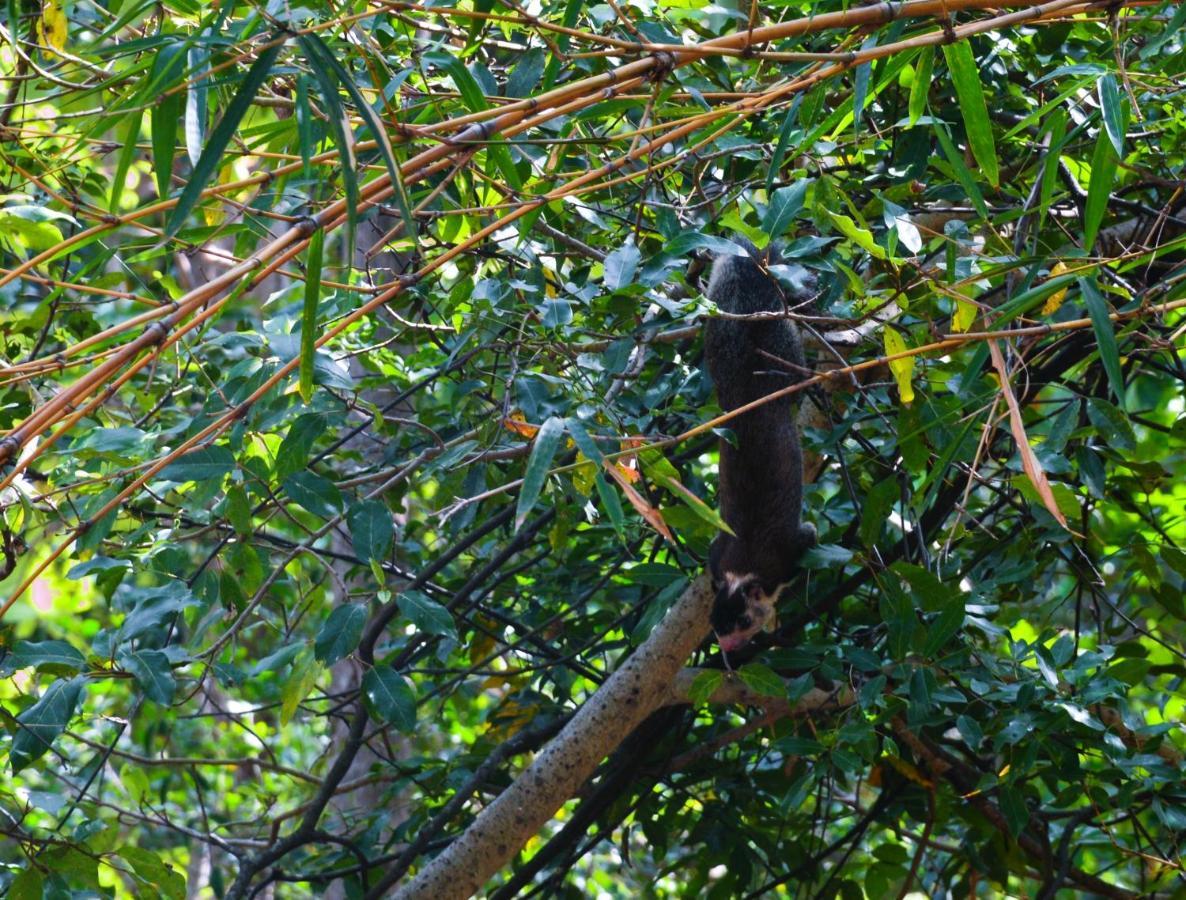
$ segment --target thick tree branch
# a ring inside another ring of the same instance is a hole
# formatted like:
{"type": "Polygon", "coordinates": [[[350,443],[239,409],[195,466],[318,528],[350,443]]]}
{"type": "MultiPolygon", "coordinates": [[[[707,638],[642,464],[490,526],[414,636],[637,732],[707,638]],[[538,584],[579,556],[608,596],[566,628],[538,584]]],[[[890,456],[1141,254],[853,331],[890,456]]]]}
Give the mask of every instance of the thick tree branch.
{"type": "Polygon", "coordinates": [[[669,701],[671,683],[690,654],[706,638],[712,594],[707,574],[692,583],[647,639],[576,713],[570,722],[515,782],[478,815],[468,829],[394,896],[400,900],[445,900],[470,897],[516,854],[593,773],[602,760],[614,750],[646,716],[669,701]]]}

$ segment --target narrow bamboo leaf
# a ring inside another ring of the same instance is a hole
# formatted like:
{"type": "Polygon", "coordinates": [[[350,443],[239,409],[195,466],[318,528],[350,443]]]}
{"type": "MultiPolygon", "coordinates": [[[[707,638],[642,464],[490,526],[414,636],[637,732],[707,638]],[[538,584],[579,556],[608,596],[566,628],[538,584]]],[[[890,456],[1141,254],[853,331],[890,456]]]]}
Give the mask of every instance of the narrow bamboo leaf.
{"type": "Polygon", "coordinates": [[[768,194],[771,190],[774,181],[778,176],[798,120],[798,112],[803,100],[803,94],[799,93],[795,97],[782,123],[778,140],[773,153],[767,175],[765,188],[768,194]]]}
{"type": "Polygon", "coordinates": [[[1098,84],[1098,92],[1105,129],[1118,157],[1124,157],[1123,145],[1127,123],[1124,105],[1114,76],[1109,72],[1100,78],[1098,84]]]}
{"type": "MultiPolygon", "coordinates": [[[[853,103],[852,115],[854,135],[859,135],[860,129],[860,122],[868,97],[870,76],[872,71],[872,62],[866,62],[857,67],[854,80],[853,103]]],[[[870,34],[861,47],[862,51],[875,47],[877,43],[877,34],[870,34]]]]}
{"type": "Polygon", "coordinates": [[[1083,219],[1083,246],[1085,251],[1090,252],[1094,244],[1107,209],[1117,167],[1118,159],[1111,141],[1105,129],[1101,129],[1098,135],[1091,162],[1091,171],[1083,219]]]}
{"type": "Polygon", "coordinates": [[[914,79],[912,84],[908,103],[909,125],[914,126],[925,110],[933,72],[934,58],[934,46],[923,47],[919,54],[914,79]]]}
{"type": "Polygon", "coordinates": [[[208,68],[209,54],[205,48],[190,48],[189,53],[189,71],[191,80],[196,78],[187,90],[184,120],[184,130],[187,155],[192,166],[196,167],[205,144],[207,123],[207,96],[209,85],[209,78],[203,77],[208,68]]]}
{"type": "Polygon", "coordinates": [[[150,124],[154,170],[159,198],[164,199],[169,196],[174,156],[176,151],[178,126],[182,115],[183,96],[179,92],[165,93],[166,90],[175,86],[184,70],[185,55],[181,47],[174,44],[163,49],[157,57],[155,79],[161,85],[150,113],[150,124]]]}
{"type": "Polygon", "coordinates": [[[1117,403],[1123,410],[1125,395],[1125,387],[1119,357],[1119,352],[1113,324],[1110,318],[1111,308],[1092,279],[1080,278],[1078,283],[1088,309],[1096,337],[1101,359],[1113,393],[1117,399],[1117,403]]]}
{"type": "Polygon", "coordinates": [[[531,451],[516,507],[515,526],[516,530],[521,527],[540,494],[554,455],[560,444],[564,432],[565,420],[557,417],[550,417],[541,426],[531,451]]]}
{"type": "Polygon", "coordinates": [[[952,78],[972,153],[989,183],[995,188],[999,185],[999,168],[991,126],[977,65],[967,41],[960,41],[953,44],[944,45],[943,50],[952,78]]]}
{"type": "Polygon", "coordinates": [[[339,153],[347,212],[346,240],[344,250],[345,259],[352,260],[354,250],[359,194],[352,134],[347,117],[339,99],[336,84],[331,74],[331,69],[325,65],[318,45],[308,40],[304,34],[297,39],[310,62],[313,74],[317,81],[335,145],[339,153]]]}
{"type": "Polygon", "coordinates": [[[201,196],[202,192],[222,162],[223,154],[244,115],[254,100],[256,93],[269,75],[273,65],[283,45],[278,43],[261,53],[244,78],[237,92],[212,134],[191,174],[190,179],[179,198],[166,227],[166,236],[171,237],[178,232],[201,196]]]}
{"type": "Polygon", "coordinates": [[[414,239],[416,232],[415,220],[411,212],[401,174],[384,124],[359,90],[351,76],[321,39],[314,32],[302,36],[302,42],[307,48],[314,49],[314,53],[331,68],[337,79],[350,95],[377,143],[395,190],[394,197],[404,228],[404,236],[414,239]]]}
{"type": "Polygon", "coordinates": [[[606,480],[602,474],[598,473],[595,478],[594,482],[603,507],[620,540],[625,540],[625,517],[620,498],[615,490],[606,480]]]}
{"type": "Polygon", "coordinates": [[[324,228],[318,228],[311,237],[309,245],[305,276],[304,304],[302,314],[300,359],[299,366],[299,390],[302,398],[307,404],[311,402],[313,395],[314,368],[317,332],[317,313],[320,297],[322,262],[324,238],[324,228]]]}
{"type": "Polygon", "coordinates": [[[965,190],[974,208],[983,219],[989,219],[988,209],[979,187],[964,163],[963,156],[954,145],[945,125],[937,121],[933,129],[954,176],[965,190]]]}
{"type": "Polygon", "coordinates": [[[111,187],[109,202],[109,210],[113,213],[119,214],[119,203],[123,192],[127,174],[137,149],[136,144],[142,123],[142,111],[137,110],[128,114],[126,127],[123,133],[123,140],[118,157],[111,187]]]}
{"type": "Polygon", "coordinates": [[[316,140],[311,111],[308,99],[308,76],[302,72],[297,76],[296,87],[296,111],[298,134],[298,139],[303,166],[302,171],[302,177],[307,181],[311,175],[312,159],[316,151],[316,140]]]}
{"type": "Polygon", "coordinates": [[[1038,223],[1035,232],[1035,239],[1041,231],[1043,221],[1048,212],[1057,180],[1061,150],[1065,143],[1068,117],[1065,108],[1059,107],[1052,113],[1049,128],[1050,138],[1043,165],[1039,195],[1038,223]]]}

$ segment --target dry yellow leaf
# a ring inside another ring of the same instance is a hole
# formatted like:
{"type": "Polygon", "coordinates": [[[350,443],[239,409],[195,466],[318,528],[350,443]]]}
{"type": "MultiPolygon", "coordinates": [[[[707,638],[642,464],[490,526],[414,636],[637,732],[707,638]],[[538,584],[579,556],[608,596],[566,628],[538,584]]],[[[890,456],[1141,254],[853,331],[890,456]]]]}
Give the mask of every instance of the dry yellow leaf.
{"type": "Polygon", "coordinates": [[[969,331],[976,318],[979,309],[972,301],[961,298],[956,298],[956,308],[952,320],[952,328],[955,333],[963,333],[969,331]]]}
{"type": "Polygon", "coordinates": [[[41,17],[38,21],[37,28],[39,43],[43,46],[57,50],[65,50],[68,34],[68,26],[66,14],[59,0],[43,0],[41,17]]]}
{"type": "MultiPolygon", "coordinates": [[[[1046,316],[1052,315],[1058,311],[1066,296],[1068,289],[1064,287],[1048,297],[1041,311],[1041,315],[1046,316]]],[[[1068,269],[1064,262],[1059,261],[1051,270],[1050,277],[1055,278],[1066,273],[1068,269]]]]}
{"type": "Polygon", "coordinates": [[[528,439],[534,438],[539,429],[538,426],[527,423],[526,419],[523,413],[518,410],[513,410],[508,417],[503,418],[503,424],[506,429],[512,432],[528,439]]]}
{"type": "MultiPolygon", "coordinates": [[[[902,404],[910,404],[914,398],[914,393],[911,380],[914,366],[914,357],[907,357],[889,361],[889,367],[898,387],[902,404]]],[[[892,356],[906,352],[907,348],[903,338],[891,327],[887,326],[883,330],[884,344],[887,356],[892,356]]]]}

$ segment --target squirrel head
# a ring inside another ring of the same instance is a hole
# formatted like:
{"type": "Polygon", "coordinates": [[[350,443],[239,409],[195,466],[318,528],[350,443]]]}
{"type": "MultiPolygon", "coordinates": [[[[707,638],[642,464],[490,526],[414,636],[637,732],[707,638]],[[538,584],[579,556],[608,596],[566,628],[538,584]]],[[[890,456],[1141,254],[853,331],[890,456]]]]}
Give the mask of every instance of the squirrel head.
{"type": "Polygon", "coordinates": [[[755,574],[737,573],[725,571],[716,586],[716,593],[711,615],[711,624],[721,650],[727,653],[741,649],[760,631],[769,623],[773,623],[775,603],[779,589],[768,590],[755,574]]]}

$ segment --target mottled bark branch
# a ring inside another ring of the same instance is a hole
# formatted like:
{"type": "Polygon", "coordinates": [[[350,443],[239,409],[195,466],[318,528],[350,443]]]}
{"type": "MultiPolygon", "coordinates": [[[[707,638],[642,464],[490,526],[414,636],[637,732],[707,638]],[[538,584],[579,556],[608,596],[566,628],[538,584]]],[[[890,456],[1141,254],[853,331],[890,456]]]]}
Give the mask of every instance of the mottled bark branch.
{"type": "Polygon", "coordinates": [[[474,820],[467,830],[426,866],[394,896],[400,900],[450,900],[472,896],[521,849],[585,783],[605,757],[611,753],[647,715],[671,700],[671,684],[691,653],[707,636],[712,595],[707,574],[692,583],[646,640],[586,702],[557,737],[544,748],[534,762],[474,820]]]}

